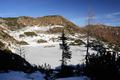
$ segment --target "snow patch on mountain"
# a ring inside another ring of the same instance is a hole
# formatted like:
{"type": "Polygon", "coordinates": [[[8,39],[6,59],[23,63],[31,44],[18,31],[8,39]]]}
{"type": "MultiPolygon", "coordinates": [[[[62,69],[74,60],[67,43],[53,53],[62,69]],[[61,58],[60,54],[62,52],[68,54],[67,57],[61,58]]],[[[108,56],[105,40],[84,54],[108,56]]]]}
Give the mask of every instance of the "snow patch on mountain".
{"type": "Polygon", "coordinates": [[[9,35],[13,36],[16,40],[21,41],[26,41],[29,45],[38,44],[37,41],[37,40],[42,39],[47,41],[48,42],[49,42],[51,38],[58,38],[59,34],[51,34],[41,33],[37,33],[37,31],[46,31],[50,29],[50,28],[59,27],[64,27],[62,26],[57,25],[53,26],[40,26],[42,27],[34,26],[30,27],[30,26],[14,31],[10,31],[9,32],[8,31],[9,35]],[[34,32],[38,35],[36,36],[30,36],[20,37],[20,35],[24,35],[25,32],[34,32]]]}

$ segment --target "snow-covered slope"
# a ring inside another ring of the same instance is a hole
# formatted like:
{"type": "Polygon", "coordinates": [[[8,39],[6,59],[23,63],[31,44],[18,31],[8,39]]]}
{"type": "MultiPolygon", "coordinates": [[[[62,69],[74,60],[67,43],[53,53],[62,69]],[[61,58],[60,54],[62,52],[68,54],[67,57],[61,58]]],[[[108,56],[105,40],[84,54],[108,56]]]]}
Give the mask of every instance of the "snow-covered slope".
{"type": "MultiPolygon", "coordinates": [[[[28,43],[30,45],[22,45],[22,46],[24,50],[25,57],[27,60],[29,62],[33,64],[39,65],[50,64],[52,68],[54,68],[58,66],[60,66],[61,62],[60,63],[62,52],[60,49],[59,44],[61,43],[58,39],[59,36],[61,36],[61,34],[53,34],[41,33],[41,32],[39,33],[38,31],[43,31],[47,30],[51,27],[62,27],[64,26],[55,25],[57,26],[36,27],[38,26],[28,27],[24,28],[17,31],[9,31],[9,34],[15,38],[16,40],[20,41],[24,41],[28,43]],[[20,37],[20,35],[25,33],[26,32],[34,32],[38,35],[36,36],[28,36],[20,37]],[[36,42],[40,39],[47,41],[44,43],[40,43],[36,42]],[[58,40],[51,40],[54,39],[53,38],[58,40]]],[[[70,46],[70,50],[72,51],[72,58],[68,63],[68,64],[73,65],[80,64],[78,63],[83,63],[85,61],[86,49],[85,45],[80,45],[82,46],[70,46]]],[[[70,38],[75,39],[79,39],[80,36],[84,36],[82,34],[78,34],[78,33],[74,35],[66,35],[70,38]]],[[[85,38],[81,38],[81,40],[83,40],[86,44],[86,40],[85,38]]],[[[14,49],[15,52],[18,53],[19,53],[18,51],[14,49]]],[[[70,40],[67,42],[71,42],[74,40],[70,40]]],[[[96,51],[90,50],[90,52],[94,52],[96,51]]]]}
{"type": "Polygon", "coordinates": [[[59,27],[64,27],[62,26],[57,25],[53,26],[43,26],[39,27],[35,26],[30,27],[30,26],[24,28],[14,31],[9,31],[9,34],[15,38],[16,40],[20,41],[24,41],[28,43],[29,45],[38,44],[37,41],[37,40],[42,39],[48,41],[46,42],[50,42],[51,37],[52,38],[56,38],[60,35],[58,34],[48,34],[43,31],[46,31],[50,29],[50,28],[59,27]],[[26,32],[34,32],[34,33],[38,35],[36,36],[27,36],[24,34],[26,32]],[[24,37],[20,37],[20,35],[25,35],[24,37]]]}

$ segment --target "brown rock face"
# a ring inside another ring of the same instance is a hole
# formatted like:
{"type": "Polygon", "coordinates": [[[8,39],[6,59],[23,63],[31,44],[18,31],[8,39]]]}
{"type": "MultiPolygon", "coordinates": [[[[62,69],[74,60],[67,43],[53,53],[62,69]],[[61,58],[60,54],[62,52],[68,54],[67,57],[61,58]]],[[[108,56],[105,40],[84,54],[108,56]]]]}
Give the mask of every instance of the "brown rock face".
{"type": "Polygon", "coordinates": [[[120,27],[116,27],[101,25],[90,25],[92,26],[85,27],[85,31],[86,29],[90,31],[91,36],[95,37],[106,42],[113,43],[119,45],[120,45],[120,27]]]}

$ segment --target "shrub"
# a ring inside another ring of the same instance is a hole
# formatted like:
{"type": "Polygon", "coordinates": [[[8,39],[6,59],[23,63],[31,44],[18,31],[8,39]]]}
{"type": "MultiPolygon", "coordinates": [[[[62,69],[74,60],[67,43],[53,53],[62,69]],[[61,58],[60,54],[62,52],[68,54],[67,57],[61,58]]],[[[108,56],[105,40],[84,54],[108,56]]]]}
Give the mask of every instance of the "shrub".
{"type": "Polygon", "coordinates": [[[44,46],[44,48],[48,48],[55,47],[55,45],[46,45],[48,46],[44,46]]]}
{"type": "Polygon", "coordinates": [[[6,47],[5,46],[5,44],[4,43],[0,41],[0,48],[6,47]]]}
{"type": "Polygon", "coordinates": [[[25,37],[25,35],[24,34],[20,34],[19,37],[22,38],[20,37],[25,37]]]}
{"type": "Polygon", "coordinates": [[[39,43],[46,43],[48,41],[41,39],[40,39],[36,42],[39,43]]]}
{"type": "Polygon", "coordinates": [[[75,41],[70,43],[69,45],[76,46],[80,45],[85,44],[82,40],[79,39],[75,40],[75,41]]]}
{"type": "Polygon", "coordinates": [[[62,28],[60,27],[55,27],[50,29],[46,32],[51,33],[58,33],[62,32],[62,28]]]}
{"type": "Polygon", "coordinates": [[[120,52],[120,47],[116,45],[113,49],[116,51],[120,52]]]}
{"type": "Polygon", "coordinates": [[[28,45],[28,43],[24,41],[19,41],[18,44],[23,45],[28,45]]]}
{"type": "Polygon", "coordinates": [[[25,32],[23,33],[27,36],[36,36],[38,35],[34,32],[25,32]]]}

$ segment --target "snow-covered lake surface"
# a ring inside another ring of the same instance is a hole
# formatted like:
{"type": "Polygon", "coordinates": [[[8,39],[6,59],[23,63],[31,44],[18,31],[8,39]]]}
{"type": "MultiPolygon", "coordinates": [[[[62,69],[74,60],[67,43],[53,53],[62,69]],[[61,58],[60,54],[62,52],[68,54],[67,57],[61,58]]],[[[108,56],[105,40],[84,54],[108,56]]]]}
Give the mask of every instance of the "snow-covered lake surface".
{"type": "MultiPolygon", "coordinates": [[[[59,46],[59,43],[54,44],[56,43],[52,44],[44,44],[33,46],[32,45],[24,46],[26,58],[28,62],[30,62],[32,64],[40,65],[44,65],[46,62],[46,64],[50,64],[52,68],[54,68],[58,66],[60,66],[61,62],[60,60],[61,60],[62,51],[59,46]]],[[[72,51],[72,58],[71,58],[69,62],[68,60],[68,64],[75,65],[81,63],[83,63],[85,60],[86,51],[86,47],[83,46],[85,45],[80,45],[82,46],[70,46],[70,50],[72,51]]],[[[90,52],[96,52],[94,51],[90,50],[90,52]]]]}

